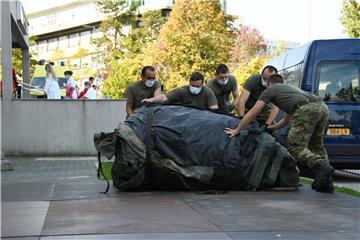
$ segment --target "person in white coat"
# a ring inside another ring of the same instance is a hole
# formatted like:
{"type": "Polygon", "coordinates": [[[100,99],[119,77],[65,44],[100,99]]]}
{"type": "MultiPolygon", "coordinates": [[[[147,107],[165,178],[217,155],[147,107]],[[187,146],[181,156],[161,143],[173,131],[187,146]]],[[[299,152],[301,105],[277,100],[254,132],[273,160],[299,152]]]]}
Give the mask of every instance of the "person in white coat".
{"type": "Polygon", "coordinates": [[[44,89],[47,95],[47,99],[61,99],[61,97],[60,88],[58,83],[58,79],[55,73],[53,68],[50,64],[46,64],[45,67],[46,74],[45,83],[44,89]]]}
{"type": "Polygon", "coordinates": [[[72,77],[73,72],[71,71],[66,71],[64,73],[66,80],[67,78],[67,83],[63,85],[66,89],[66,98],[69,99],[77,99],[77,92],[75,86],[76,88],[76,84],[75,81],[72,77]]]}

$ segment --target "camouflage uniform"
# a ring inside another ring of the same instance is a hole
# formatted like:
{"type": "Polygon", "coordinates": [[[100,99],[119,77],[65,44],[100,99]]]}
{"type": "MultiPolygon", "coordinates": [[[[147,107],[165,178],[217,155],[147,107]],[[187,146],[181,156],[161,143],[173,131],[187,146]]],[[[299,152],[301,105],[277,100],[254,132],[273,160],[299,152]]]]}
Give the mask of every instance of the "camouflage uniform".
{"type": "Polygon", "coordinates": [[[328,156],[326,150],[323,145],[323,138],[327,128],[329,111],[326,105],[323,101],[319,101],[315,102],[309,103],[300,106],[294,113],[291,127],[288,134],[288,150],[293,157],[313,170],[315,162],[322,160],[328,161],[328,156]]]}

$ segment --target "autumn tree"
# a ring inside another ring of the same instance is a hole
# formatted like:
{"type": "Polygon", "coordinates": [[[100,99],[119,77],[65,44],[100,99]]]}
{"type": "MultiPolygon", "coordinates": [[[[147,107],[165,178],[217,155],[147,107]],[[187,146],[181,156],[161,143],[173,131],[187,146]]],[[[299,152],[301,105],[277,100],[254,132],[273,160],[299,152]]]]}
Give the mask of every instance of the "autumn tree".
{"type": "MultiPolygon", "coordinates": [[[[112,58],[106,66],[108,75],[101,92],[116,99],[124,97],[125,91],[128,86],[129,85],[140,78],[140,70],[141,70],[144,58],[143,50],[149,45],[153,43],[158,36],[161,28],[167,19],[162,14],[161,10],[156,10],[152,11],[148,11],[139,16],[136,16],[137,23],[133,25],[129,31],[128,35],[121,38],[121,43],[123,47],[122,52],[122,58],[112,58]]],[[[149,65],[153,64],[152,60],[149,65]]]]}
{"type": "Polygon", "coordinates": [[[143,65],[150,64],[155,65],[158,71],[158,75],[164,84],[166,90],[186,84],[191,73],[195,71],[199,71],[203,73],[207,79],[214,75],[214,70],[217,64],[227,62],[229,57],[232,33],[230,29],[232,20],[231,17],[227,17],[221,9],[219,1],[209,1],[201,0],[197,1],[183,0],[181,1],[175,1],[172,11],[168,20],[160,31],[158,39],[145,50],[142,56],[143,65]]]}
{"type": "Polygon", "coordinates": [[[231,50],[230,55],[229,66],[232,71],[240,64],[245,64],[250,62],[250,60],[260,54],[264,54],[266,47],[265,39],[263,37],[257,29],[246,25],[240,25],[235,33],[234,40],[231,50]]]}
{"type": "Polygon", "coordinates": [[[348,36],[352,38],[359,38],[360,36],[360,4],[359,0],[343,0],[341,22],[343,25],[348,36]]]}

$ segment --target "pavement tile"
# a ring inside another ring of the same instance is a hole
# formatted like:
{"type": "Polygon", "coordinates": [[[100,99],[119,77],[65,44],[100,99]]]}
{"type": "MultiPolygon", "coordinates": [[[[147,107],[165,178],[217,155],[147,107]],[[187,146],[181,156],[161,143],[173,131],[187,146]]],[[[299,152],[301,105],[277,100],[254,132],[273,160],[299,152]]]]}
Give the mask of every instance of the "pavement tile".
{"type": "Polygon", "coordinates": [[[12,183],[2,182],[1,191],[1,201],[4,202],[27,201],[44,201],[51,200],[53,191],[56,184],[49,182],[38,182],[24,183],[26,182],[18,183],[12,183]]]}
{"type": "Polygon", "coordinates": [[[43,201],[26,201],[22,202],[2,202],[1,211],[2,209],[1,224],[1,237],[21,237],[40,236],[42,228],[44,224],[47,211],[49,206],[49,202],[43,201]]]}
{"type": "Polygon", "coordinates": [[[174,197],[153,195],[143,196],[125,196],[120,198],[84,200],[53,201],[50,206],[44,227],[42,232],[42,236],[47,235],[82,234],[128,233],[145,233],[196,232],[219,231],[219,229],[188,206],[182,201],[174,197]]]}
{"type": "Polygon", "coordinates": [[[7,240],[40,240],[40,237],[14,237],[6,238],[8,237],[3,237],[0,239],[7,240]]]}
{"type": "Polygon", "coordinates": [[[325,232],[301,231],[292,232],[294,231],[289,231],[287,232],[234,232],[228,233],[233,239],[238,240],[279,240],[283,239],[290,240],[359,240],[359,232],[331,232],[333,231],[325,232]]]}
{"type": "Polygon", "coordinates": [[[84,235],[62,236],[58,236],[42,237],[41,240],[93,240],[97,239],[108,240],[230,240],[234,238],[229,237],[226,233],[218,232],[206,232],[204,233],[150,233],[128,234],[118,234],[96,235],[84,235]]]}
{"type": "MultiPolygon", "coordinates": [[[[331,203],[329,199],[325,200],[321,198],[300,198],[286,197],[282,198],[275,194],[268,194],[268,197],[255,197],[251,198],[240,195],[232,195],[206,196],[194,195],[185,197],[186,202],[205,217],[225,231],[310,231],[314,230],[319,231],[324,231],[331,229],[334,231],[354,231],[359,228],[360,216],[360,212],[359,208],[351,208],[339,207],[331,203]]],[[[326,195],[331,197],[331,194],[326,195]]]]}

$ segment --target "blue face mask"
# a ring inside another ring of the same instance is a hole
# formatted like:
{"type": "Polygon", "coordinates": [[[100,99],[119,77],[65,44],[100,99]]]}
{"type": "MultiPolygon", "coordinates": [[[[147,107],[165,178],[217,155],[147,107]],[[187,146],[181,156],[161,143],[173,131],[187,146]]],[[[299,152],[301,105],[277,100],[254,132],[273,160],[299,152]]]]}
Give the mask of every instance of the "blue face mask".
{"type": "Polygon", "coordinates": [[[70,75],[65,75],[65,78],[68,79],[69,79],[70,75]]]}
{"type": "Polygon", "coordinates": [[[201,87],[197,87],[189,86],[190,93],[196,95],[200,93],[201,91],[201,87]]]}

